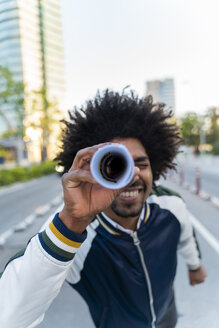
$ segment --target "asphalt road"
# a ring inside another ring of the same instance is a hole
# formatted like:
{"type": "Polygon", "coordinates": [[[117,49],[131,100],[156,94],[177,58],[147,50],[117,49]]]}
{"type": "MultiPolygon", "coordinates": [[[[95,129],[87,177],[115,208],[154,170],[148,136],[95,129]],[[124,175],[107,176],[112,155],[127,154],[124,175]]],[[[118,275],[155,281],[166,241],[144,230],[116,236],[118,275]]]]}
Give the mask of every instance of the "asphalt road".
{"type": "Polygon", "coordinates": [[[55,174],[51,174],[53,175],[44,176],[41,178],[32,180],[27,182],[23,184],[20,183],[6,188],[0,189],[0,206],[1,210],[0,215],[0,235],[21,221],[35,211],[46,204],[52,199],[62,192],[60,177],[55,174]]]}

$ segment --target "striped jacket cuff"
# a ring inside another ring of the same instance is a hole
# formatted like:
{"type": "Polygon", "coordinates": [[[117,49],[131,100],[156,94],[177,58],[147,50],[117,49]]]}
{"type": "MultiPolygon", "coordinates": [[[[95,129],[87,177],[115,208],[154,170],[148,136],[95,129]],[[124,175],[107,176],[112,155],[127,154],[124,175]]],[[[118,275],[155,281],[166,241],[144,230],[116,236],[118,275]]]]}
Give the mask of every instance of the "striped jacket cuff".
{"type": "Polygon", "coordinates": [[[60,219],[57,213],[52,221],[46,229],[39,234],[39,239],[42,246],[45,251],[53,257],[60,261],[66,262],[72,260],[77,250],[81,245],[88,235],[86,229],[83,234],[77,234],[68,229],[60,219]]]}

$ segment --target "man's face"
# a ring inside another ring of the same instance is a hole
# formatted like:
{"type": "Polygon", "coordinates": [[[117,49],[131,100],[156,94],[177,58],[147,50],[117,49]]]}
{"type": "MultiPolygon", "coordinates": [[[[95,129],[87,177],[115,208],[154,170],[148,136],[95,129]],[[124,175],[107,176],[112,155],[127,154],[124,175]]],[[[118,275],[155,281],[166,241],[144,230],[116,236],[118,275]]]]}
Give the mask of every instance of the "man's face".
{"type": "Polygon", "coordinates": [[[125,145],[130,152],[133,158],[136,167],[140,169],[139,178],[135,183],[130,185],[122,192],[117,196],[111,205],[108,209],[104,211],[109,217],[118,222],[118,217],[123,218],[136,218],[140,215],[144,202],[149,195],[151,191],[153,178],[149,159],[145,149],[142,144],[138,139],[132,138],[126,138],[122,139],[113,139],[112,142],[119,143],[125,145]]]}

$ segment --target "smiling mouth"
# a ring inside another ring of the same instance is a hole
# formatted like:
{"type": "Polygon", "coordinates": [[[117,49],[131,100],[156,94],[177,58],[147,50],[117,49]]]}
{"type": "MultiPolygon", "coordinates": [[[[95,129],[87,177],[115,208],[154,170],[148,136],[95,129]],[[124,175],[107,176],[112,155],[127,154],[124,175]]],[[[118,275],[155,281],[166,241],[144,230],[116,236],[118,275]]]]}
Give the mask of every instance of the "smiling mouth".
{"type": "Polygon", "coordinates": [[[125,200],[132,200],[136,199],[139,195],[141,193],[146,191],[146,185],[142,183],[137,181],[138,182],[136,182],[128,187],[127,189],[123,191],[119,194],[119,198],[125,200]]]}
{"type": "Polygon", "coordinates": [[[125,191],[121,193],[120,192],[120,196],[125,197],[134,197],[138,196],[139,192],[137,189],[136,191],[132,191],[128,192],[129,191],[125,191]]]}
{"type": "Polygon", "coordinates": [[[136,199],[139,195],[142,190],[143,192],[143,189],[140,189],[136,190],[124,191],[119,194],[119,198],[122,199],[127,200],[131,200],[136,199]]]}

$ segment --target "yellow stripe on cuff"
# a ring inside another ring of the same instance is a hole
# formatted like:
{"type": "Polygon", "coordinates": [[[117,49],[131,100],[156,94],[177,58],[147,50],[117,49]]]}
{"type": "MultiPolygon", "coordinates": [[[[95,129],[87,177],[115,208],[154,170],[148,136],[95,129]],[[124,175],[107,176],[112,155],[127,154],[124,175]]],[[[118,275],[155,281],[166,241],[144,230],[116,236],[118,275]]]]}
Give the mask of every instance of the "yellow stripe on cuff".
{"type": "Polygon", "coordinates": [[[49,227],[56,237],[60,240],[67,245],[77,248],[79,248],[80,247],[82,243],[76,242],[73,241],[69,239],[60,233],[54,225],[52,221],[49,225],[49,227]]]}

